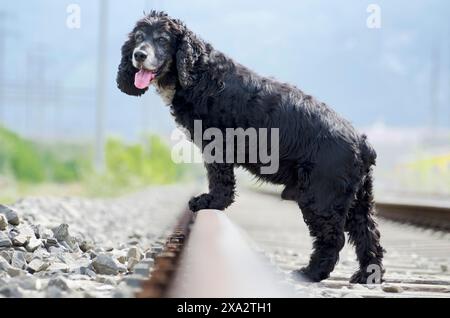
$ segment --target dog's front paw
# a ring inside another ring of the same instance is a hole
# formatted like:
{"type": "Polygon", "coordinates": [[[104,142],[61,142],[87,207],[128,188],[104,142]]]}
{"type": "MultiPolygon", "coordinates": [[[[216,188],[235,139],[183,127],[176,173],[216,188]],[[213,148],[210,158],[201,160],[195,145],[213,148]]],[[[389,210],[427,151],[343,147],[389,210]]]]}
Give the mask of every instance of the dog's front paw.
{"type": "Polygon", "coordinates": [[[192,198],[189,202],[189,209],[193,212],[198,212],[198,211],[211,208],[211,203],[213,199],[212,195],[208,194],[202,194],[202,195],[192,198]]]}

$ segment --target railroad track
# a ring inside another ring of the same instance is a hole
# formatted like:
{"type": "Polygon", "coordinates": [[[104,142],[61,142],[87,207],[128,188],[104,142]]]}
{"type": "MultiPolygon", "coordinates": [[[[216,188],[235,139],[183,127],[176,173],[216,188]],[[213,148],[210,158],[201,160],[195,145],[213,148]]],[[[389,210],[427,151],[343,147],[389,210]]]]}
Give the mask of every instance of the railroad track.
{"type": "MultiPolygon", "coordinates": [[[[433,229],[437,231],[450,232],[450,201],[444,202],[436,200],[406,199],[399,197],[391,197],[383,198],[376,202],[376,207],[377,215],[383,218],[401,223],[414,225],[429,229],[433,229]]],[[[257,192],[279,198],[281,194],[272,189],[262,189],[257,192]]]]}
{"type": "Polygon", "coordinates": [[[294,297],[294,292],[290,286],[282,282],[283,278],[274,273],[270,265],[264,261],[263,257],[254,251],[247,241],[223,212],[214,210],[205,210],[194,214],[188,211],[184,212],[179,223],[172,234],[168,238],[163,250],[156,256],[152,272],[148,280],[143,281],[135,297],[142,298],[159,298],[163,297],[180,298],[241,298],[294,297]]]}
{"type": "Polygon", "coordinates": [[[378,215],[387,219],[388,219],[403,223],[408,223],[428,228],[432,228],[441,231],[450,232],[450,207],[444,206],[433,206],[423,203],[403,203],[384,201],[376,204],[378,215]]]}
{"type": "Polygon", "coordinates": [[[382,234],[382,243],[388,252],[385,259],[386,283],[382,285],[366,286],[349,284],[348,279],[357,267],[353,248],[346,246],[341,254],[341,260],[330,278],[320,283],[308,283],[296,281],[291,277],[290,272],[306,264],[310,255],[311,240],[296,205],[267,195],[243,189],[237,202],[226,214],[216,211],[204,211],[195,216],[189,212],[185,212],[179,224],[156,257],[148,279],[144,281],[137,293],[138,297],[312,297],[441,297],[450,298],[450,235],[448,231],[448,209],[421,205],[410,205],[391,202],[382,203],[377,205],[381,217],[379,221],[382,234]],[[262,253],[256,253],[251,242],[255,242],[262,253]]]}

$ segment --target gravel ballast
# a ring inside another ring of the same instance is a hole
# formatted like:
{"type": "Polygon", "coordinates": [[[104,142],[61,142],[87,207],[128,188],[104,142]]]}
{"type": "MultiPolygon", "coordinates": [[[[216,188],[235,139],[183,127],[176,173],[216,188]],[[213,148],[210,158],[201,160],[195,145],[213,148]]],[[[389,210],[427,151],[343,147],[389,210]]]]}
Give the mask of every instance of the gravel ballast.
{"type": "Polygon", "coordinates": [[[41,197],[24,199],[11,206],[0,205],[0,297],[48,297],[52,298],[67,297],[132,297],[135,290],[127,283],[128,279],[144,266],[151,266],[154,252],[160,249],[192,194],[192,188],[185,186],[153,187],[139,193],[116,199],[101,199],[61,198],[41,197]]]}

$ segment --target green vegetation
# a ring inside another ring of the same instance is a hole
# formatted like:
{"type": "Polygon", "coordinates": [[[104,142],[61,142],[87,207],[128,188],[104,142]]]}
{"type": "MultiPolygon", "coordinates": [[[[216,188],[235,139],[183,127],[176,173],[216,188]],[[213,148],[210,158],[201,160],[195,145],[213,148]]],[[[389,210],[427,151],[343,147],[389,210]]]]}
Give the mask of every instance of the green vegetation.
{"type": "Polygon", "coordinates": [[[171,159],[171,155],[170,150],[164,142],[157,136],[148,136],[143,145],[128,145],[117,139],[109,139],[106,145],[105,153],[106,159],[106,165],[104,173],[96,174],[91,178],[87,178],[87,183],[91,193],[97,195],[115,195],[127,191],[136,190],[149,185],[158,185],[174,183],[183,179],[187,178],[187,170],[185,166],[175,164],[171,159]]]}
{"type": "Polygon", "coordinates": [[[109,196],[139,189],[149,185],[172,183],[187,178],[187,170],[185,166],[176,164],[171,160],[169,147],[157,136],[148,136],[143,144],[137,144],[129,145],[117,139],[109,139],[105,147],[105,169],[101,172],[95,172],[92,163],[92,152],[89,146],[57,143],[49,145],[28,140],[0,126],[0,184],[2,188],[0,199],[10,199],[20,195],[41,192],[44,187],[47,192],[52,188],[61,190],[63,188],[68,189],[78,195],[109,196]]]}
{"type": "Polygon", "coordinates": [[[0,127],[0,174],[13,177],[16,181],[35,184],[46,182],[67,183],[81,180],[83,172],[89,165],[88,161],[81,155],[64,145],[51,147],[37,144],[23,138],[4,128],[0,127]]]}
{"type": "Polygon", "coordinates": [[[412,160],[397,167],[397,177],[400,181],[403,187],[407,190],[425,193],[446,195],[450,194],[450,154],[444,155],[435,155],[419,154],[415,160],[412,160]]]}

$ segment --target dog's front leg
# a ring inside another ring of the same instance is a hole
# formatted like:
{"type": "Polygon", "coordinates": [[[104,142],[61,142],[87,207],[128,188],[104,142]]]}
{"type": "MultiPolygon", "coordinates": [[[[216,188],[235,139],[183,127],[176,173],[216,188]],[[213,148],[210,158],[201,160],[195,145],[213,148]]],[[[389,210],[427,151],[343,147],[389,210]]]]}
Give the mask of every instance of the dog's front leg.
{"type": "Polygon", "coordinates": [[[234,202],[235,192],[235,181],[234,168],[233,164],[223,164],[213,163],[211,164],[205,164],[207,171],[209,186],[209,193],[203,194],[190,200],[189,205],[190,210],[194,212],[205,209],[211,209],[224,210],[234,202]]]}

